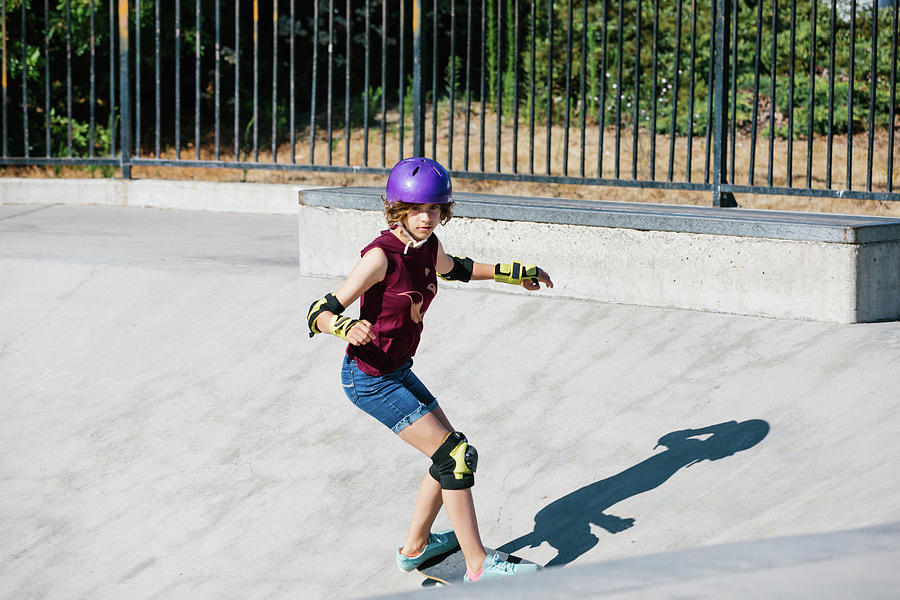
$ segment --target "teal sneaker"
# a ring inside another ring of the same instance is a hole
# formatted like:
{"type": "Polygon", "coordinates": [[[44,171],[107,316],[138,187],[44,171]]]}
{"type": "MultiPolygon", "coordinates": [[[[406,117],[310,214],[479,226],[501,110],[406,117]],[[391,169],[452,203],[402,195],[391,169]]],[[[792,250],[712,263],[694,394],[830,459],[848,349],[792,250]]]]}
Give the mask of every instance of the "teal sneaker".
{"type": "Polygon", "coordinates": [[[429,533],[427,543],[425,548],[419,555],[412,557],[406,556],[401,553],[402,548],[398,548],[396,552],[396,562],[399,569],[405,572],[409,572],[415,569],[425,561],[430,558],[450,551],[459,547],[456,535],[453,530],[436,533],[429,533]]]}
{"type": "MultiPolygon", "coordinates": [[[[482,579],[489,579],[538,571],[538,565],[526,562],[520,563],[513,563],[502,559],[499,554],[495,554],[487,556],[483,564],[483,570],[481,575],[474,581],[479,581],[482,579]]],[[[464,581],[472,583],[467,574],[464,577],[464,581]]]]}

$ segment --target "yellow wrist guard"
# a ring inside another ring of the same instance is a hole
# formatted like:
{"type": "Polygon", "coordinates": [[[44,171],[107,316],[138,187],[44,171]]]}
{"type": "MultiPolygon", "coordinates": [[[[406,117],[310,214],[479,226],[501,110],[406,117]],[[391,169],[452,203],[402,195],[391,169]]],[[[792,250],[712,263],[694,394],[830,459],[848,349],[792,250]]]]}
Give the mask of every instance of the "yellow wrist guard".
{"type": "Polygon", "coordinates": [[[535,265],[523,265],[520,262],[514,261],[510,264],[496,264],[494,272],[494,280],[501,283],[506,283],[514,285],[520,285],[523,280],[531,279],[532,283],[538,283],[538,267],[535,265]]]}
{"type": "Polygon", "coordinates": [[[336,315],[329,321],[329,329],[330,333],[346,341],[347,341],[347,335],[351,328],[360,321],[341,315],[336,315]]]}

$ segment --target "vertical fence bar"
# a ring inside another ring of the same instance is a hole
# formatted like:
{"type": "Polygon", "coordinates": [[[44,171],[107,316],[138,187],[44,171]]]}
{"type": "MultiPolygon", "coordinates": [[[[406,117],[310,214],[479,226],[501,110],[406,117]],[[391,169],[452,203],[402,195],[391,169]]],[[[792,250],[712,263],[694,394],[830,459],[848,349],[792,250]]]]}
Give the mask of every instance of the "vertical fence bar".
{"type": "Polygon", "coordinates": [[[259,4],[258,0],[253,0],[252,8],[253,12],[252,17],[253,24],[252,35],[253,68],[252,79],[252,103],[253,115],[252,120],[253,150],[253,162],[259,162],[259,52],[259,4]]]}
{"type": "Polygon", "coordinates": [[[502,8],[503,4],[502,0],[497,0],[497,67],[496,90],[496,106],[495,110],[496,116],[496,171],[500,173],[501,167],[501,137],[502,115],[502,83],[503,61],[502,47],[505,30],[502,15],[502,8]]]}
{"type": "MultiPolygon", "coordinates": [[[[364,95],[363,128],[363,165],[368,167],[369,123],[369,107],[370,99],[369,95],[370,81],[370,61],[371,25],[370,4],[369,0],[365,0],[365,26],[364,43],[365,47],[364,52],[364,95]]],[[[293,96],[293,65],[292,68],[292,98],[293,96]]],[[[292,50],[292,66],[293,64],[293,48],[292,50]]],[[[294,0],[292,0],[292,11],[293,9],[294,0]]],[[[294,21],[292,12],[292,23],[294,21]]]]}
{"type": "Polygon", "coordinates": [[[810,47],[809,90],[808,103],[807,142],[807,154],[806,187],[811,189],[812,185],[813,159],[814,122],[815,92],[815,81],[816,67],[817,47],[816,40],[818,11],[817,13],[818,0],[810,3],[811,36],[810,47]]]}
{"type": "MultiPolygon", "coordinates": [[[[89,101],[90,105],[89,116],[89,158],[93,158],[95,154],[94,144],[95,140],[95,116],[96,94],[96,50],[95,29],[96,25],[95,18],[95,5],[94,0],[89,2],[90,16],[90,97],[89,101]]],[[[137,65],[138,72],[137,83],[138,88],[137,93],[138,100],[140,97],[139,59],[137,65]]],[[[140,120],[140,108],[137,109],[138,124],[140,120]]],[[[136,132],[139,137],[139,127],[136,127],[136,132]]],[[[140,14],[139,8],[136,14],[140,14]]]]}
{"type": "Polygon", "coordinates": [[[641,71],[640,58],[642,15],[642,4],[641,0],[637,0],[636,6],[635,49],[634,86],[632,129],[632,179],[637,179],[639,133],[640,123],[639,109],[640,105],[640,83],[641,71]]]}
{"type": "Polygon", "coordinates": [[[214,159],[218,162],[220,158],[221,124],[221,0],[215,0],[215,25],[214,67],[215,71],[214,76],[214,139],[214,159]]]}
{"type": "Polygon", "coordinates": [[[519,87],[519,37],[520,33],[519,20],[519,4],[517,1],[514,5],[514,46],[512,59],[513,63],[512,69],[514,74],[513,91],[513,108],[514,112],[513,121],[513,149],[512,170],[513,174],[518,172],[517,156],[518,152],[519,101],[518,89],[519,87]]]}
{"type": "Polygon", "coordinates": [[[278,29],[279,19],[278,0],[273,0],[272,9],[273,14],[272,19],[272,81],[271,126],[271,144],[272,162],[277,164],[277,128],[278,116],[277,112],[278,104],[278,72],[279,68],[278,57],[278,29]]]}
{"type": "MultiPolygon", "coordinates": [[[[234,161],[240,162],[240,131],[239,127],[240,107],[240,10],[241,0],[235,0],[235,30],[234,49],[235,53],[234,72],[234,134],[233,145],[234,143],[234,161]]],[[[315,85],[315,78],[314,78],[313,85],[315,85]]]]}
{"type": "Polygon", "coordinates": [[[568,175],[569,139],[570,119],[570,98],[572,55],[573,3],[569,0],[567,6],[567,38],[566,71],[564,121],[563,162],[563,176],[568,175]]]}
{"type": "MultiPolygon", "coordinates": [[[[72,104],[72,70],[71,66],[72,60],[71,35],[71,0],[66,0],[66,93],[67,121],[67,158],[73,158],[73,128],[72,121],[73,117],[72,104]]],[[[6,21],[5,14],[3,19],[4,25],[3,39],[4,49],[4,66],[3,85],[4,95],[3,102],[5,119],[7,102],[6,91],[6,53],[5,46],[6,42],[5,25],[6,21]]],[[[110,54],[111,81],[113,80],[114,60],[114,53],[111,48],[110,54]]],[[[112,39],[113,26],[113,4],[110,0],[110,30],[112,39]]],[[[111,111],[111,120],[110,135],[112,140],[113,134],[112,121],[113,115],[111,111]]],[[[110,92],[112,97],[113,91],[112,85],[110,92]]],[[[4,144],[8,136],[4,136],[4,144]]],[[[3,154],[6,155],[6,147],[3,154]]]]}
{"type": "MultiPolygon", "coordinates": [[[[432,21],[432,151],[431,155],[433,159],[437,159],[437,132],[438,110],[438,91],[437,87],[438,83],[438,64],[437,60],[438,52],[438,4],[437,0],[433,0],[432,5],[433,18],[432,21]]],[[[452,67],[452,53],[450,57],[452,67]]]]}
{"type": "Polygon", "coordinates": [[[131,149],[130,137],[131,125],[130,71],[129,16],[129,0],[118,0],[119,67],[120,95],[120,115],[121,155],[120,159],[121,175],[122,179],[130,179],[131,175],[130,159],[131,149]]]}
{"type": "Polygon", "coordinates": [[[732,17],[732,30],[730,39],[732,51],[731,63],[730,116],[729,158],[730,162],[728,182],[735,183],[736,143],[737,111],[737,87],[739,32],[739,12],[740,2],[733,2],[730,6],[732,17]]]}
{"type": "Polygon", "coordinates": [[[712,136],[715,125],[714,121],[715,85],[716,68],[722,62],[722,58],[716,55],[716,35],[718,20],[718,0],[711,0],[710,29],[710,46],[709,50],[710,62],[708,85],[705,137],[704,183],[710,183],[710,162],[712,151],[712,136]]]}
{"type": "Polygon", "coordinates": [[[836,37],[835,33],[836,23],[836,0],[831,0],[830,29],[830,47],[829,70],[829,95],[827,145],[826,174],[826,188],[831,190],[832,184],[833,139],[834,118],[835,65],[836,49],[836,37]]]}
{"type": "Polygon", "coordinates": [[[692,17],[690,38],[691,40],[689,78],[689,120],[689,128],[687,140],[686,159],[686,181],[691,183],[692,177],[692,152],[694,132],[695,69],[696,65],[696,25],[697,21],[696,4],[696,0],[691,0],[691,7],[692,17]]]}
{"type": "Polygon", "coordinates": [[[856,0],[851,0],[851,17],[850,40],[849,71],[849,85],[847,107],[847,150],[846,173],[846,190],[852,190],[853,141],[854,100],[855,80],[855,58],[856,36],[856,12],[857,4],[856,0]]]}
{"type": "Polygon", "coordinates": [[[22,64],[22,77],[23,133],[24,157],[29,159],[30,155],[29,122],[29,106],[27,80],[27,75],[28,71],[27,64],[27,51],[28,47],[26,35],[26,13],[24,1],[20,8],[21,26],[22,64]]]}
{"type": "Polygon", "coordinates": [[[200,161],[200,150],[201,144],[200,135],[200,114],[201,110],[200,103],[200,80],[201,34],[201,0],[195,0],[195,61],[194,84],[195,82],[194,123],[195,129],[194,133],[195,155],[196,160],[200,161]]]}
{"type": "Polygon", "coordinates": [[[793,145],[794,123],[794,102],[795,68],[796,26],[796,0],[791,0],[790,34],[788,75],[789,79],[788,84],[788,121],[786,179],[786,186],[790,188],[793,184],[793,145]]]}
{"type": "Polygon", "coordinates": [[[601,22],[601,75],[598,122],[598,154],[597,177],[602,179],[603,175],[603,162],[604,150],[605,128],[607,85],[607,80],[609,76],[607,56],[608,22],[608,11],[607,0],[601,0],[602,17],[601,22]]]}
{"type": "Polygon", "coordinates": [[[536,89],[535,74],[535,65],[536,39],[537,35],[536,28],[536,0],[531,0],[530,25],[530,62],[529,85],[529,174],[534,174],[534,143],[535,121],[535,93],[536,89]]]}
{"type": "Polygon", "coordinates": [[[485,82],[487,75],[486,43],[487,33],[486,17],[487,11],[485,1],[482,0],[481,7],[481,44],[480,95],[481,106],[480,119],[480,171],[484,173],[485,167],[485,129],[486,101],[485,82]]]}
{"type": "Polygon", "coordinates": [[[329,0],[328,32],[328,52],[327,75],[327,103],[326,107],[327,119],[327,164],[332,166],[333,124],[332,118],[333,114],[333,58],[334,36],[334,11],[333,0],[329,0]]]}
{"type": "Polygon", "coordinates": [[[679,85],[680,77],[680,45],[682,34],[682,24],[683,0],[678,0],[677,5],[675,47],[674,64],[672,76],[673,82],[672,109],[672,114],[670,128],[669,153],[669,157],[667,173],[667,181],[673,181],[674,169],[674,161],[678,104],[679,85]]]}
{"type": "Polygon", "coordinates": [[[889,119],[889,142],[887,172],[887,190],[889,193],[893,192],[893,179],[895,123],[896,92],[897,84],[898,46],[898,12],[900,12],[900,2],[895,1],[893,5],[892,31],[891,58],[890,104],[889,119]]]}
{"type": "Polygon", "coordinates": [[[117,36],[113,33],[117,30],[116,10],[116,2],[110,0],[109,5],[109,30],[110,34],[109,63],[109,78],[110,82],[109,93],[109,135],[110,143],[109,156],[114,158],[117,152],[116,145],[117,136],[115,132],[116,122],[116,69],[117,50],[116,41],[117,36]]]}
{"type": "Polygon", "coordinates": [[[7,46],[6,41],[7,37],[6,24],[6,0],[0,0],[0,59],[2,59],[2,65],[0,65],[0,87],[2,87],[2,98],[0,98],[0,104],[2,104],[2,132],[2,157],[8,156],[9,123],[7,116],[8,95],[7,76],[7,46]]]}
{"type": "Polygon", "coordinates": [[[714,140],[713,173],[713,206],[722,207],[736,207],[733,196],[729,193],[721,191],[721,185],[726,182],[727,159],[728,115],[728,80],[730,32],[729,27],[730,16],[729,11],[733,9],[731,0],[715,0],[716,5],[714,26],[716,51],[715,74],[714,140]]]}
{"type": "Polygon", "coordinates": [[[180,59],[181,53],[181,0],[175,0],[175,37],[174,41],[175,47],[175,91],[174,95],[175,99],[175,137],[174,142],[176,159],[180,159],[181,108],[181,63],[180,59]]]}
{"type": "Polygon", "coordinates": [[[464,170],[468,171],[469,157],[470,123],[471,107],[471,66],[472,44],[472,0],[469,0],[467,14],[467,43],[466,66],[466,91],[465,96],[466,112],[465,123],[464,146],[464,170]]]}
{"type": "Polygon", "coordinates": [[[652,98],[650,136],[651,134],[650,166],[650,179],[655,180],[656,138],[656,125],[658,102],[658,50],[659,0],[654,0],[653,11],[653,42],[651,98],[652,98]]]}
{"type": "Polygon", "coordinates": [[[514,22],[513,35],[514,40],[513,49],[513,155],[513,173],[519,173],[519,35],[520,31],[519,22],[519,4],[517,1],[513,8],[513,24],[514,22]]]}
{"type": "Polygon", "coordinates": [[[157,160],[161,155],[161,98],[160,94],[161,86],[161,74],[160,70],[161,56],[161,33],[160,10],[160,0],[154,0],[154,40],[155,56],[154,60],[155,102],[154,148],[154,155],[157,160]]]}
{"type": "Polygon", "coordinates": [[[582,13],[581,59],[580,86],[579,100],[580,112],[580,166],[579,173],[581,177],[585,177],[585,160],[586,150],[585,146],[586,142],[585,136],[587,100],[586,95],[586,64],[588,48],[587,47],[587,2],[582,2],[582,13]]]}
{"type": "MultiPolygon", "coordinates": [[[[142,122],[141,61],[142,63],[141,42],[141,31],[142,27],[141,16],[141,0],[135,0],[135,46],[134,50],[135,58],[135,101],[134,124],[134,153],[137,157],[141,157],[141,148],[142,140],[141,136],[142,122]]],[[[91,127],[93,131],[93,97],[92,99],[91,127]]],[[[93,21],[93,0],[91,1],[92,23],[93,21]]],[[[93,134],[91,137],[91,148],[93,148],[93,134]]],[[[92,48],[92,72],[93,70],[93,46],[92,48]]]]}
{"type": "Polygon", "coordinates": [[[352,67],[351,60],[352,20],[351,1],[347,0],[346,5],[346,21],[345,50],[346,54],[345,61],[345,102],[344,119],[345,141],[345,165],[349,166],[350,162],[351,130],[351,119],[350,76],[352,67]]]}
{"type": "Polygon", "coordinates": [[[454,124],[455,108],[456,68],[456,12],[455,10],[456,0],[451,0],[450,7],[450,48],[449,99],[447,164],[447,168],[452,170],[453,160],[454,124]]]}
{"type": "Polygon", "coordinates": [[[774,134],[775,136],[775,123],[774,118],[776,106],[775,98],[776,84],[776,75],[778,24],[778,0],[773,0],[772,31],[772,37],[770,67],[770,85],[769,126],[768,169],[767,182],[769,186],[773,186],[774,134]]]}
{"type": "Polygon", "coordinates": [[[754,81],[753,104],[751,131],[751,140],[748,179],[748,185],[754,185],[755,173],[755,160],[757,141],[758,113],[759,99],[759,85],[761,62],[762,17],[762,2],[757,2],[756,34],[754,60],[754,81]]]}
{"type": "Polygon", "coordinates": [[[614,178],[619,180],[620,174],[621,125],[622,81],[623,21],[623,6],[624,0],[619,0],[618,4],[617,25],[617,42],[616,65],[616,113],[615,136],[615,151],[614,178]]]}
{"type": "Polygon", "coordinates": [[[425,156],[424,148],[425,144],[424,135],[425,111],[423,91],[422,56],[422,29],[423,23],[422,0],[412,0],[413,65],[413,155],[418,156],[425,156]]]}
{"type": "MultiPolygon", "coordinates": [[[[290,24],[289,47],[289,106],[290,164],[296,164],[296,107],[295,66],[296,50],[295,43],[296,33],[295,29],[296,25],[296,19],[295,12],[296,0],[290,0],[290,24]]],[[[366,91],[368,91],[368,62],[367,60],[366,71],[366,91]]],[[[367,37],[366,48],[368,54],[368,39],[367,37]]],[[[367,4],[367,12],[368,10],[368,0],[366,0],[367,4]]],[[[368,24],[368,11],[366,16],[368,24]]],[[[368,26],[366,34],[368,37],[368,26]]]]}
{"type": "Polygon", "coordinates": [[[386,74],[386,57],[387,23],[387,0],[382,0],[382,24],[381,47],[381,87],[382,91],[381,98],[381,139],[382,143],[381,148],[381,166],[384,167],[386,163],[386,97],[387,93],[386,74]]]}
{"type": "Polygon", "coordinates": [[[878,79],[877,64],[878,38],[879,10],[878,5],[880,0],[872,0],[872,34],[871,57],[871,64],[869,76],[870,82],[870,96],[868,128],[866,191],[871,192],[872,187],[873,150],[874,142],[874,121],[876,84],[878,79]]]}
{"type": "Polygon", "coordinates": [[[50,119],[50,64],[49,41],[50,32],[49,19],[49,0],[44,0],[44,61],[45,65],[44,70],[44,107],[45,141],[45,154],[48,159],[52,155],[50,119]]]}
{"type": "Polygon", "coordinates": [[[405,93],[404,95],[405,79],[404,63],[405,55],[405,8],[406,0],[400,0],[399,23],[399,49],[400,47],[399,68],[398,99],[399,103],[399,151],[398,160],[404,158],[404,135],[405,113],[405,93]]]}
{"type": "Polygon", "coordinates": [[[552,129],[552,110],[553,106],[552,85],[553,59],[553,1],[548,1],[548,31],[547,94],[546,151],[546,173],[548,176],[551,172],[551,151],[552,129]]]}
{"type": "Polygon", "coordinates": [[[319,30],[319,0],[314,0],[314,14],[312,60],[312,65],[310,103],[309,142],[309,165],[315,164],[316,120],[317,73],[318,62],[319,30]]]}

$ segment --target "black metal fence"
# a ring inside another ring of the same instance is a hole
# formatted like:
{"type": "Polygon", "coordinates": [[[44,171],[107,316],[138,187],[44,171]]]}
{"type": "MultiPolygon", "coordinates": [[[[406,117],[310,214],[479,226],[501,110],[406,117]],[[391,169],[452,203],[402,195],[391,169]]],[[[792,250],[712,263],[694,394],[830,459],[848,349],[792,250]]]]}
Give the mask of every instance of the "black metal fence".
{"type": "Polygon", "coordinates": [[[404,155],[430,155],[446,165],[455,177],[688,190],[711,193],[714,205],[734,206],[733,194],[767,194],[900,200],[894,186],[900,171],[894,160],[900,120],[897,114],[898,2],[889,0],[766,0],[339,0],[118,0],[2,0],[2,165],[87,165],[130,175],[136,165],[383,172],[404,155]]]}

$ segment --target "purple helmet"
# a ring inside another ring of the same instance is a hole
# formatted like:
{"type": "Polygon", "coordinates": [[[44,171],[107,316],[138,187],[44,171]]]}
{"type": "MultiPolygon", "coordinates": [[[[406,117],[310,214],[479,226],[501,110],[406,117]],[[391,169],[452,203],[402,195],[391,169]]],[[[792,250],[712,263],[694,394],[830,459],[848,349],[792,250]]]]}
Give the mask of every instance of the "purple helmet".
{"type": "Polygon", "coordinates": [[[420,157],[402,159],[391,170],[386,187],[386,199],[389,204],[399,202],[417,204],[444,204],[451,201],[452,187],[449,175],[442,165],[431,159],[420,157]]]}

